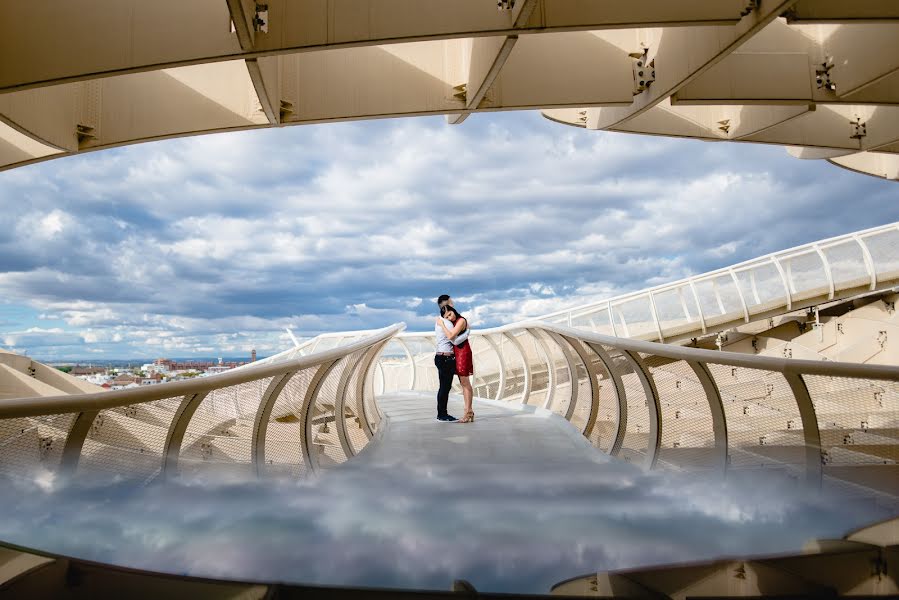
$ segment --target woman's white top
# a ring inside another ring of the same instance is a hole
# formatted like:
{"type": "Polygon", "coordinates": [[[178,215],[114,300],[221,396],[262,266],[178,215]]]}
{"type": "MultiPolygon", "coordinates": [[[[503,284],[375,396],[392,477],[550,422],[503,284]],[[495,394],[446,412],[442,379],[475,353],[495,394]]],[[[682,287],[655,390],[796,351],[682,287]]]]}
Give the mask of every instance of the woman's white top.
{"type": "MultiPolygon", "coordinates": [[[[453,345],[447,336],[443,328],[439,323],[435,324],[436,342],[436,352],[453,352],[453,345]]],[[[447,328],[451,330],[453,326],[453,323],[446,319],[442,319],[447,328]]]]}

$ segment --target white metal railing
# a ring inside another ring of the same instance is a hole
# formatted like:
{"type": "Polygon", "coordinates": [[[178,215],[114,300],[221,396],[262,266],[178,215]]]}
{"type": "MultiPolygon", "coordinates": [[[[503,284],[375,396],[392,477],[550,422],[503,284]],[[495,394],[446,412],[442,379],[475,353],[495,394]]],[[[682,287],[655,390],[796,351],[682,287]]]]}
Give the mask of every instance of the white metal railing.
{"type": "MultiPolygon", "coordinates": [[[[600,450],[650,468],[662,467],[681,471],[738,471],[742,469],[775,469],[800,480],[887,496],[899,469],[895,463],[899,440],[899,367],[776,358],[700,349],[621,338],[536,321],[471,332],[470,343],[475,353],[475,397],[539,406],[565,417],[600,450]]],[[[390,342],[422,349],[405,359],[382,360],[376,393],[405,389],[436,390],[436,370],[433,365],[432,333],[404,333],[390,342]]]]}
{"type": "Polygon", "coordinates": [[[0,475],[28,475],[39,469],[87,477],[111,476],[147,480],[180,471],[199,472],[218,470],[261,476],[272,474],[301,475],[345,461],[360,451],[376,432],[382,419],[374,400],[372,375],[374,362],[386,342],[406,326],[399,324],[358,337],[351,343],[307,355],[260,362],[214,376],[132,389],[62,396],[13,399],[0,403],[0,475]]]}
{"type": "Polygon", "coordinates": [[[741,263],[671,283],[544,315],[534,319],[620,337],[665,341],[689,338],[726,329],[735,325],[870,291],[890,288],[899,284],[899,222],[844,235],[774,253],[741,263]]]}

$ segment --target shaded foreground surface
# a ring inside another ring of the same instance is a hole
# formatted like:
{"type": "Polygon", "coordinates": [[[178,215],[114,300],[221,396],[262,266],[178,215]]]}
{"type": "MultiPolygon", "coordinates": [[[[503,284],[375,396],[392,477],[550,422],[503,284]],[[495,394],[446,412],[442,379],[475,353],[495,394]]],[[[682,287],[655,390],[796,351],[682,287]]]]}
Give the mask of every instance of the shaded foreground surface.
{"type": "MultiPolygon", "coordinates": [[[[381,438],[344,466],[307,481],[181,480],[139,488],[132,485],[66,486],[45,477],[3,484],[0,497],[6,513],[0,523],[0,540],[86,559],[151,570],[229,579],[319,584],[448,589],[453,579],[469,579],[480,591],[546,593],[555,582],[588,572],[737,555],[797,551],[809,537],[839,537],[849,529],[891,516],[889,511],[866,502],[852,502],[799,490],[773,475],[742,475],[725,483],[662,473],[649,473],[596,452],[567,422],[555,416],[476,401],[477,421],[472,424],[436,423],[434,397],[412,393],[395,395],[378,400],[390,420],[381,438]]],[[[449,411],[461,416],[461,402],[454,398],[449,411]]]]}

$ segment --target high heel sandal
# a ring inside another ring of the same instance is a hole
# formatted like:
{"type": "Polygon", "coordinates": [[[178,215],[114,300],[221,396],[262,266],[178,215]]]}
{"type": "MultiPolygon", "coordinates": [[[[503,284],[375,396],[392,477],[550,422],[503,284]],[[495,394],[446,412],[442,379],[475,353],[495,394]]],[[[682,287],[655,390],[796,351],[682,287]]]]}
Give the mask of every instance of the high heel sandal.
{"type": "Polygon", "coordinates": [[[463,417],[460,421],[462,423],[467,423],[474,422],[474,418],[475,416],[473,411],[468,411],[463,417]]]}

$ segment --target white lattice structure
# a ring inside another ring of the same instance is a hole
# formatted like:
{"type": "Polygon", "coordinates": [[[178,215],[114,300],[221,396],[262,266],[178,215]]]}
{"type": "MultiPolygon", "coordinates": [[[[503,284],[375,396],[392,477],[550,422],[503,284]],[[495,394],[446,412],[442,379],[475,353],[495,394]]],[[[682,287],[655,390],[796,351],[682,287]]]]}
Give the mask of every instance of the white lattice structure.
{"type": "Polygon", "coordinates": [[[72,154],[157,139],[236,130],[348,120],[421,115],[443,115],[456,125],[475,112],[538,109],[555,121],[591,129],[785,145],[799,158],[827,159],[843,167],[889,179],[899,179],[899,5],[893,0],[539,0],[497,3],[493,0],[268,0],[264,5],[251,0],[98,0],[91,2],[44,0],[37,2],[5,2],[0,8],[0,21],[10,25],[0,35],[0,169],[72,154]]]}

